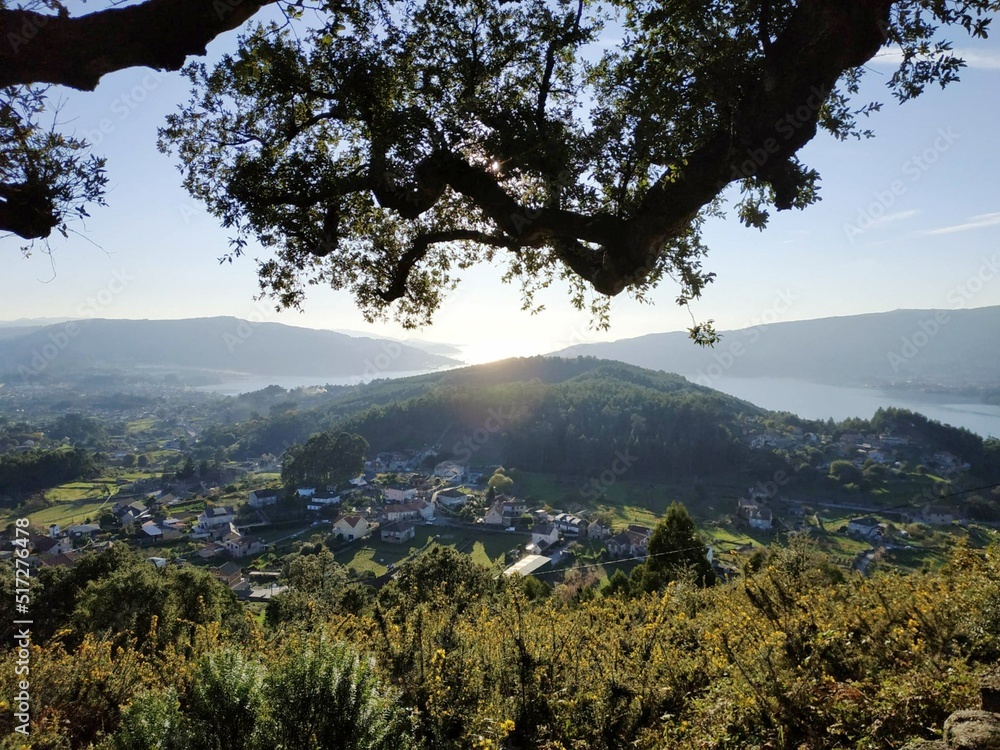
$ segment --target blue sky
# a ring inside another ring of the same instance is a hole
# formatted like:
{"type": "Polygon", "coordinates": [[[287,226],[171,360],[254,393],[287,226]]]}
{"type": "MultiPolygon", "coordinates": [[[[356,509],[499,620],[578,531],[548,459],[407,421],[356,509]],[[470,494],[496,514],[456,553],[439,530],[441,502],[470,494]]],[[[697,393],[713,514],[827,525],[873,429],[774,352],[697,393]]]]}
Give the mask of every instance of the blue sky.
{"type": "MultiPolygon", "coordinates": [[[[719,277],[692,309],[699,319],[713,318],[720,329],[791,320],[909,308],[977,307],[1000,304],[1000,196],[995,186],[997,94],[1000,77],[1000,44],[957,38],[955,43],[970,62],[961,82],[900,106],[880,93],[891,72],[891,59],[873,62],[864,96],[885,100],[885,108],[872,118],[876,139],[841,143],[820,134],[800,155],[823,175],[821,202],[805,210],[775,214],[764,233],[742,227],[734,217],[710,222],[705,233],[711,252],[706,263],[719,277]]],[[[95,93],[66,92],[60,117],[67,129],[88,137],[107,158],[111,181],[107,209],[96,209],[68,240],[55,239],[51,258],[42,253],[21,260],[16,238],[0,240],[5,269],[0,282],[0,321],[26,317],[171,318],[226,315],[320,328],[339,328],[404,338],[410,336],[465,345],[472,361],[549,351],[583,341],[621,338],[688,327],[691,316],[673,303],[677,289],[668,283],[655,292],[653,307],[622,298],[614,302],[611,331],[590,331],[588,314],[573,309],[564,290],[557,287],[541,297],[547,309],[536,316],[521,312],[519,289],[500,284],[498,268],[482,267],[467,273],[430,327],[409,335],[394,324],[366,325],[347,294],[314,288],[307,299],[305,312],[275,312],[267,302],[255,302],[256,274],[252,257],[221,266],[216,259],[228,249],[228,234],[184,192],[171,159],[155,151],[156,129],[187,95],[186,83],[178,74],[136,69],[107,76],[95,93]]],[[[235,34],[214,42],[208,59],[233,46],[235,34]]]]}

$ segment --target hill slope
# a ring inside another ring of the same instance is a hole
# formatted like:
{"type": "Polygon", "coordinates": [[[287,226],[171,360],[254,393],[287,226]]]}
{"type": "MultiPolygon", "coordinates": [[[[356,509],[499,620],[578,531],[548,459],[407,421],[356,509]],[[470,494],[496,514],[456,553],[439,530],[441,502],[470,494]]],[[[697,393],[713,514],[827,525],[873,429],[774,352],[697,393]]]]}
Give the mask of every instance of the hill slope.
{"type": "Polygon", "coordinates": [[[256,323],[228,317],[175,320],[116,320],[94,319],[27,330],[24,335],[0,337],[0,372],[26,377],[99,369],[174,368],[268,376],[295,375],[325,377],[362,375],[375,376],[382,372],[412,371],[459,364],[455,360],[391,341],[352,337],[338,333],[264,322],[256,323]]]}
{"type": "Polygon", "coordinates": [[[834,385],[890,385],[907,383],[953,387],[994,385],[1000,382],[1000,306],[963,310],[899,310],[893,312],[780,323],[723,333],[723,340],[713,349],[700,349],[682,332],[662,333],[605,343],[582,344],[552,353],[559,357],[590,356],[619,360],[642,367],[696,376],[705,375],[709,381],[723,374],[735,377],[784,377],[834,385]]]}
{"type": "Polygon", "coordinates": [[[313,410],[283,413],[272,418],[244,424],[237,453],[248,456],[278,452],[320,429],[340,429],[360,433],[375,451],[430,448],[430,462],[452,458],[471,464],[508,463],[527,470],[595,477],[614,465],[626,467],[630,477],[671,478],[743,467],[748,454],[740,439],[747,419],[764,415],[763,410],[733,397],[691,383],[678,376],[644,370],[627,364],[590,359],[566,360],[535,356],[344,389],[333,403],[313,410]]]}

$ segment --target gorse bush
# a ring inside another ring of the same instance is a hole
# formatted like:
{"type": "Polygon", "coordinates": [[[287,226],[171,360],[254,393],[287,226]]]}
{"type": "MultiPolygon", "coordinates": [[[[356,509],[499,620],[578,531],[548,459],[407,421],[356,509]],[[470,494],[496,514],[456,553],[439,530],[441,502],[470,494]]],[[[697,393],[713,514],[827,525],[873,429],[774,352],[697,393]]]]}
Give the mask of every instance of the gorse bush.
{"type": "MultiPolygon", "coordinates": [[[[450,550],[434,550],[358,607],[310,606],[309,596],[324,594],[318,586],[292,610],[275,609],[265,629],[232,630],[207,621],[183,626],[155,621],[150,633],[85,633],[67,627],[32,647],[33,748],[115,750],[254,750],[268,748],[316,750],[591,749],[877,749],[902,747],[910,738],[932,735],[951,711],[975,705],[979,673],[1000,658],[1000,549],[974,551],[959,545],[941,570],[913,575],[846,576],[800,539],[749,560],[741,577],[711,588],[683,576],[648,595],[627,589],[620,576],[608,596],[540,596],[518,579],[497,578],[450,550]]],[[[0,667],[2,695],[14,695],[13,653],[7,652],[0,667]]],[[[11,712],[3,707],[4,732],[13,732],[11,712]]],[[[9,734],[5,747],[17,747],[21,735],[9,734]]],[[[170,599],[170,589],[142,589],[170,599]]]]}

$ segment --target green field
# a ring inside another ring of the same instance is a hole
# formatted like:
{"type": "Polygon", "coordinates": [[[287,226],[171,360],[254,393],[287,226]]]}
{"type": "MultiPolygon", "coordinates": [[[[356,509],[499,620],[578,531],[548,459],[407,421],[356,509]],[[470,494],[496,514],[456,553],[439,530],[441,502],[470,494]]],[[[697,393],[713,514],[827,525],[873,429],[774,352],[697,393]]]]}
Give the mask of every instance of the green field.
{"type": "Polygon", "coordinates": [[[106,497],[117,492],[117,486],[113,479],[87,482],[85,481],[68,483],[49,490],[45,492],[45,499],[50,502],[58,502],[74,501],[106,497]]]}
{"type": "Polygon", "coordinates": [[[118,487],[113,480],[71,482],[44,492],[45,500],[52,505],[36,509],[27,508],[9,509],[0,512],[0,524],[5,525],[20,517],[27,517],[33,525],[44,528],[54,523],[65,526],[83,522],[88,518],[95,521],[99,511],[114,501],[106,499],[117,493],[118,487]]]}
{"type": "Polygon", "coordinates": [[[434,546],[450,546],[471,556],[474,561],[485,566],[503,568],[503,555],[513,547],[531,540],[524,534],[423,525],[416,527],[415,538],[401,545],[377,540],[377,530],[370,538],[350,544],[336,555],[337,561],[349,568],[353,568],[359,573],[370,570],[376,575],[382,575],[387,571],[389,563],[397,565],[405,559],[413,557],[434,546]]]}
{"type": "Polygon", "coordinates": [[[89,517],[93,522],[100,512],[108,503],[101,499],[85,499],[87,500],[68,501],[60,502],[46,508],[24,514],[21,510],[8,511],[6,518],[1,523],[6,524],[18,517],[26,515],[32,524],[39,527],[45,528],[54,523],[64,526],[85,522],[89,517]]]}

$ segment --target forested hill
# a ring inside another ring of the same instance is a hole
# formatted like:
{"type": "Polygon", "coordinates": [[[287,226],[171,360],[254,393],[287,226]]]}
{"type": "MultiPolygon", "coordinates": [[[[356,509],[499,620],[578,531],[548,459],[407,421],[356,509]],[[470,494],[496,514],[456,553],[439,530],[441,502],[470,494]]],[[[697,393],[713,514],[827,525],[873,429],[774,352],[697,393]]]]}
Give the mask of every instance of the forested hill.
{"type": "Polygon", "coordinates": [[[626,456],[630,476],[665,479],[742,466],[748,454],[741,440],[745,419],[765,414],[758,407],[710,389],[697,386],[678,376],[650,371],[621,363],[590,359],[566,360],[539,357],[515,360],[345,389],[332,405],[304,411],[288,410],[267,419],[250,420],[239,425],[237,434],[205,434],[205,441],[237,439],[239,454],[275,453],[321,429],[341,429],[359,433],[369,441],[373,451],[436,447],[434,460],[454,458],[475,464],[506,463],[523,469],[588,476],[610,467],[616,457],[626,456]]]}
{"type": "Polygon", "coordinates": [[[556,352],[555,356],[594,356],[687,375],[705,374],[712,379],[720,375],[739,377],[781,377],[835,385],[882,385],[910,382],[932,385],[987,387],[1000,383],[1000,306],[971,309],[935,310],[899,310],[891,312],[790,322],[777,322],[723,333],[722,341],[713,348],[696,347],[685,332],[660,333],[605,343],[582,344],[556,352]]]}

